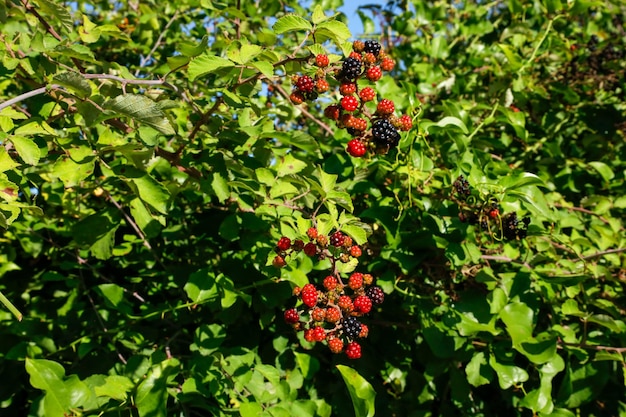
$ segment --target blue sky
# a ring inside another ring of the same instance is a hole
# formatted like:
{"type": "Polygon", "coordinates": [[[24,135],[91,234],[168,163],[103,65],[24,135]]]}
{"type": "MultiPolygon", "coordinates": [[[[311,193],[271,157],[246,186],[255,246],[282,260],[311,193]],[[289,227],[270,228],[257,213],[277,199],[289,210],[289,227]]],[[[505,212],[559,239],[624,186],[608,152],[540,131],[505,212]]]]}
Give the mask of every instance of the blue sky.
{"type": "MultiPolygon", "coordinates": [[[[361,20],[356,11],[359,6],[370,5],[379,5],[383,6],[388,2],[385,0],[367,0],[363,1],[351,0],[344,0],[344,5],[337,10],[343,12],[347,16],[350,29],[354,38],[358,37],[358,36],[363,34],[363,28],[361,20]]],[[[366,10],[366,14],[371,17],[372,17],[370,12],[366,10]]]]}

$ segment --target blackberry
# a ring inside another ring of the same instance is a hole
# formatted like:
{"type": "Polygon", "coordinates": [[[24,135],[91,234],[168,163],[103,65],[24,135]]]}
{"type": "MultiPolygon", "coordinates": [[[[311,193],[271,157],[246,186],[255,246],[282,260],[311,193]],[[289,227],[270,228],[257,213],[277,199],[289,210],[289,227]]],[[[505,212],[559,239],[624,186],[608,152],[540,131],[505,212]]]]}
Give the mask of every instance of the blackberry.
{"type": "Polygon", "coordinates": [[[351,339],[356,339],[359,335],[361,331],[361,324],[356,317],[349,316],[345,317],[341,320],[341,325],[343,326],[343,330],[347,337],[351,339]]]}
{"type": "Polygon", "coordinates": [[[463,199],[470,195],[471,191],[471,188],[468,181],[465,179],[463,175],[460,175],[453,184],[453,186],[454,190],[459,197],[463,199]]]}
{"type": "Polygon", "coordinates": [[[513,240],[517,238],[524,239],[527,235],[527,229],[530,222],[530,217],[524,217],[521,221],[517,216],[516,212],[512,212],[503,217],[502,221],[503,235],[506,239],[513,240]]]}
{"type": "Polygon", "coordinates": [[[367,53],[371,53],[375,56],[378,56],[380,52],[381,48],[381,46],[379,42],[371,40],[369,40],[364,42],[364,52],[367,53]]]}
{"type": "Polygon", "coordinates": [[[366,289],[366,295],[371,299],[373,304],[378,305],[383,303],[384,299],[384,293],[382,289],[380,287],[376,286],[371,286],[366,289]]]}
{"type": "Polygon", "coordinates": [[[372,133],[373,139],[376,145],[382,147],[390,148],[395,147],[398,145],[400,139],[400,135],[391,123],[386,119],[377,119],[372,125],[372,133]]]}
{"type": "Polygon", "coordinates": [[[342,67],[341,74],[340,74],[342,78],[348,81],[355,81],[361,73],[362,63],[358,59],[354,58],[347,58],[343,63],[342,67]]]}

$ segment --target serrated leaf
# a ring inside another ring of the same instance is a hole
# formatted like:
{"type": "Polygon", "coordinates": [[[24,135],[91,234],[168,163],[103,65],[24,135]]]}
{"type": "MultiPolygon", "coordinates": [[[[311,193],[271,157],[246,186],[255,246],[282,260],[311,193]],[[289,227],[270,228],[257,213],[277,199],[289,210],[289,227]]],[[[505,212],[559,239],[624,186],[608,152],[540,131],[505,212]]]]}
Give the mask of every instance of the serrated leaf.
{"type": "Polygon", "coordinates": [[[61,23],[64,28],[69,32],[73,31],[74,25],[72,17],[67,7],[64,6],[63,3],[59,3],[47,0],[33,0],[38,5],[40,9],[40,13],[54,17],[54,19],[50,19],[51,22],[56,22],[61,23]]]}
{"type": "Polygon", "coordinates": [[[355,413],[355,417],[373,417],[375,413],[375,399],[376,393],[371,384],[354,369],[344,365],[336,365],[345,383],[351,397],[355,413]]]}
{"type": "Polygon", "coordinates": [[[53,82],[63,86],[69,90],[78,97],[83,98],[89,97],[92,93],[91,87],[89,83],[81,74],[74,72],[65,72],[57,74],[53,77],[53,82]]]}
{"type": "Polygon", "coordinates": [[[367,232],[362,227],[355,225],[351,224],[341,225],[341,230],[350,236],[359,245],[364,245],[367,241],[367,232]]]}
{"type": "Polygon", "coordinates": [[[327,193],[326,199],[333,201],[336,204],[344,208],[352,213],[354,209],[351,197],[349,193],[342,191],[331,191],[327,193]]]}
{"type": "Polygon", "coordinates": [[[24,162],[30,165],[37,165],[41,156],[41,152],[37,144],[32,139],[17,135],[9,137],[15,148],[17,152],[24,162]]]}
{"type": "Polygon", "coordinates": [[[216,71],[225,68],[233,67],[235,64],[228,59],[205,53],[191,60],[188,67],[188,73],[189,81],[192,81],[199,77],[216,71]]]}
{"type": "Polygon", "coordinates": [[[329,17],[325,15],[324,10],[322,6],[318,4],[314,8],[311,19],[313,24],[318,24],[329,19],[329,17]]]}
{"type": "Polygon", "coordinates": [[[240,59],[242,64],[245,64],[263,52],[263,48],[261,46],[253,44],[243,44],[240,49],[240,59]]]}
{"type": "Polygon", "coordinates": [[[310,22],[301,17],[296,15],[291,14],[282,17],[276,21],[276,22],[273,26],[274,33],[281,34],[287,32],[293,31],[297,31],[312,30],[312,26],[310,22]]]}
{"type": "Polygon", "coordinates": [[[342,45],[345,41],[349,39],[352,35],[347,25],[342,22],[335,20],[330,20],[321,23],[317,26],[315,31],[316,39],[321,36],[324,36],[332,40],[338,46],[342,45]]]}
{"type": "Polygon", "coordinates": [[[274,67],[270,62],[264,61],[259,61],[249,64],[260,71],[264,76],[268,78],[272,78],[274,75],[274,67]]]}
{"type": "Polygon", "coordinates": [[[11,156],[8,153],[5,147],[3,146],[1,147],[0,148],[0,172],[4,172],[15,168],[19,166],[19,163],[15,162],[11,156]]]}
{"type": "Polygon", "coordinates": [[[141,95],[129,94],[123,94],[105,102],[103,106],[105,109],[110,110],[118,114],[129,117],[141,123],[143,123],[155,129],[165,135],[173,135],[176,133],[169,121],[161,109],[154,101],[147,97],[141,95]]]}

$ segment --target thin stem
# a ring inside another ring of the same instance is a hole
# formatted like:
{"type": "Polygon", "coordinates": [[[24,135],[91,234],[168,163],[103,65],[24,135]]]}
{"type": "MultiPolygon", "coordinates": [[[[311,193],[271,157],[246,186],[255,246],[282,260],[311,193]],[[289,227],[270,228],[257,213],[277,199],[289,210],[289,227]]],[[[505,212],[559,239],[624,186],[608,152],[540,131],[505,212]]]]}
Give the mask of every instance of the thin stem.
{"type": "Polygon", "coordinates": [[[179,12],[177,9],[165,26],[156,41],[154,45],[147,55],[143,59],[142,57],[141,61],[139,65],[141,67],[135,71],[135,76],[138,76],[140,72],[140,68],[145,66],[149,62],[153,55],[161,44],[162,39],[169,28],[178,16],[179,12]]]}
{"type": "Polygon", "coordinates": [[[23,314],[11,303],[9,299],[8,300],[0,290],[0,302],[16,317],[19,322],[23,319],[23,314]]]}
{"type": "MultiPolygon", "coordinates": [[[[328,125],[317,118],[302,106],[299,106],[300,111],[308,118],[313,121],[321,127],[328,135],[333,136],[334,134],[333,130],[328,125]]],[[[289,95],[279,84],[274,84],[274,87],[285,99],[290,100],[289,95]]]]}
{"type": "Polygon", "coordinates": [[[603,256],[607,254],[619,253],[626,252],[626,248],[617,248],[615,249],[611,249],[603,251],[598,252],[594,254],[583,256],[582,255],[581,259],[586,260],[595,258],[603,256]]]}

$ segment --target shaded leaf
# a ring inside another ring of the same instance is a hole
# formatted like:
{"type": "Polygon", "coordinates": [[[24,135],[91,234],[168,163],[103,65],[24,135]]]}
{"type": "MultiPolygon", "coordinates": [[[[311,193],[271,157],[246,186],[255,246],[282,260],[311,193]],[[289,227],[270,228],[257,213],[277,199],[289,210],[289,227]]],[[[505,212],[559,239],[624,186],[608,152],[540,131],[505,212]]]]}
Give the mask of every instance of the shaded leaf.
{"type": "Polygon", "coordinates": [[[375,413],[375,399],[376,393],[371,384],[354,369],[344,365],[335,365],[341,374],[351,397],[356,417],[372,417],[375,413]]]}
{"type": "Polygon", "coordinates": [[[129,117],[141,123],[143,123],[155,129],[165,135],[173,135],[176,133],[169,121],[161,109],[154,101],[147,97],[141,95],[129,94],[123,94],[105,102],[103,107],[118,114],[129,117]]]}
{"type": "Polygon", "coordinates": [[[69,90],[78,97],[83,98],[89,97],[92,92],[91,87],[89,83],[81,74],[74,72],[65,72],[57,74],[52,78],[54,82],[61,85],[69,90]]]}

